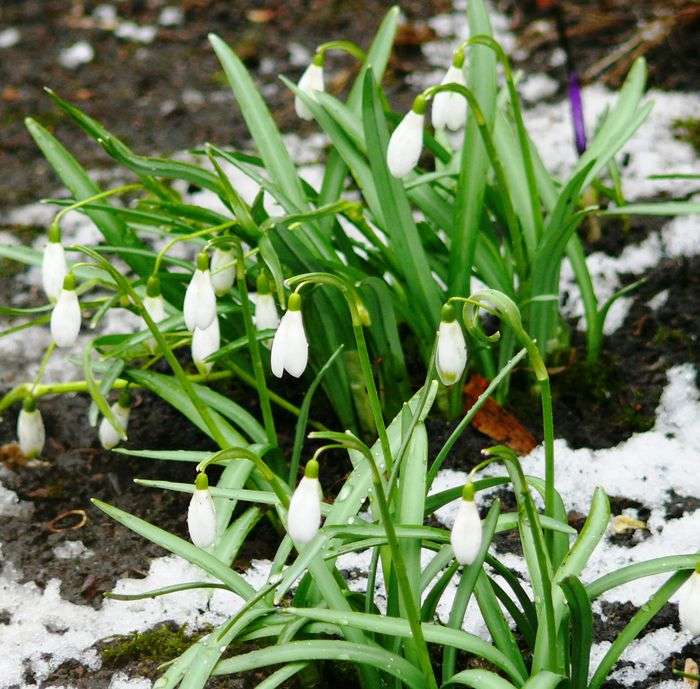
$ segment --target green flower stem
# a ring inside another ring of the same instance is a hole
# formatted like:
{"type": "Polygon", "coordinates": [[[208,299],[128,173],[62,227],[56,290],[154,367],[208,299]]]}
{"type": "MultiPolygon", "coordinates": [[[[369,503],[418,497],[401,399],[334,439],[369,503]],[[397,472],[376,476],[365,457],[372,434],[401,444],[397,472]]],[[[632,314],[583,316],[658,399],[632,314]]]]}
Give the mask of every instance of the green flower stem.
{"type": "Polygon", "coordinates": [[[427,99],[431,99],[440,92],[451,92],[456,93],[464,97],[473,115],[492,166],[497,179],[498,185],[503,191],[504,209],[514,257],[520,275],[527,275],[527,261],[524,253],[523,240],[509,190],[506,174],[497,152],[492,136],[483,113],[475,96],[471,90],[465,86],[455,83],[448,83],[430,87],[423,91],[421,96],[427,99]]]}
{"type": "Polygon", "coordinates": [[[236,260],[236,275],[241,303],[243,320],[246,334],[249,344],[249,350],[256,383],[256,387],[260,403],[264,426],[269,443],[274,446],[278,444],[268,388],[265,376],[265,372],[261,356],[259,342],[256,336],[256,331],[251,312],[249,296],[246,280],[244,256],[239,245],[236,260]]]}
{"type": "Polygon", "coordinates": [[[258,454],[246,448],[229,448],[216,453],[198,464],[196,468],[196,472],[204,472],[209,464],[225,461],[247,460],[253,463],[264,480],[269,484],[285,511],[289,508],[289,489],[270,468],[258,454]]]}
{"type": "Polygon", "coordinates": [[[176,243],[191,240],[208,234],[218,232],[224,230],[237,224],[237,221],[233,220],[216,225],[204,228],[188,234],[175,237],[165,244],[156,257],[153,269],[153,274],[156,275],[165,256],[176,243]]]}
{"type": "MultiPolygon", "coordinates": [[[[437,689],[437,683],[433,670],[427,645],[422,628],[419,608],[416,603],[398,540],[384,487],[383,477],[370,450],[362,443],[358,441],[350,444],[351,448],[361,452],[367,460],[372,472],[375,494],[385,531],[400,592],[403,599],[407,618],[412,634],[416,652],[428,689],[437,689]]],[[[339,440],[344,434],[337,434],[339,440]]]]}
{"type": "Polygon", "coordinates": [[[526,518],[520,517],[521,528],[528,525],[532,536],[537,563],[537,572],[531,574],[532,579],[539,578],[541,584],[546,630],[546,647],[547,655],[546,666],[539,669],[547,669],[557,673],[557,641],[556,626],[552,588],[551,563],[548,557],[546,544],[538,513],[533,501],[528,484],[518,457],[514,451],[504,446],[496,446],[483,451],[484,453],[501,460],[509,471],[519,508],[524,510],[526,518]]]}
{"type": "Polygon", "coordinates": [[[109,197],[135,191],[143,188],[143,185],[139,183],[132,183],[114,188],[83,199],[61,209],[56,215],[51,224],[51,228],[60,228],[60,223],[63,217],[70,211],[75,210],[99,200],[109,197]]]}
{"type": "MultiPolygon", "coordinates": [[[[500,336],[499,332],[486,339],[478,326],[478,312],[481,308],[498,317],[510,326],[515,336],[525,348],[539,386],[542,406],[545,456],[545,515],[554,518],[555,494],[555,482],[553,419],[551,391],[548,372],[536,342],[529,335],[522,325],[519,309],[515,303],[503,293],[490,289],[484,289],[465,299],[456,299],[465,302],[465,326],[477,339],[486,340],[490,342],[497,341],[500,336]]],[[[551,554],[555,536],[548,534],[547,539],[549,551],[551,554]]]]}
{"type": "Polygon", "coordinates": [[[36,397],[35,391],[42,379],[49,361],[56,347],[55,343],[52,339],[43,356],[37,373],[33,382],[31,396],[36,397]]]}
{"type": "Polygon", "coordinates": [[[325,53],[331,50],[338,50],[349,54],[360,62],[365,63],[367,58],[366,54],[358,45],[351,41],[345,40],[333,40],[319,45],[316,50],[316,54],[325,55],[325,53]]]}

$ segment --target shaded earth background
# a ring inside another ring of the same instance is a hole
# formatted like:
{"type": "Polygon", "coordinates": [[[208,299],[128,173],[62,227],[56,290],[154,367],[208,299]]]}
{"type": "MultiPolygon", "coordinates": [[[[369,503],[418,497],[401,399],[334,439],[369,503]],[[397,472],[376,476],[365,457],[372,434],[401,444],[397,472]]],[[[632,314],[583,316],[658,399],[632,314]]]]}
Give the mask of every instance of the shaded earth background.
{"type": "MultiPolygon", "coordinates": [[[[21,34],[18,44],[0,51],[0,206],[8,208],[52,194],[57,183],[24,127],[23,118],[30,115],[52,130],[89,169],[114,167],[101,150],[62,117],[41,90],[46,85],[75,102],[141,153],[170,153],[206,141],[246,146],[248,137],[218,63],[205,36],[216,31],[236,49],[256,75],[280,128],[303,135],[316,130],[295,118],[290,95],[277,79],[278,72],[297,79],[318,41],[349,37],[364,46],[389,4],[379,1],[266,3],[186,0],[181,4],[183,23],[167,27],[157,24],[166,2],[130,0],[114,4],[120,18],[157,29],[152,43],[121,39],[93,18],[98,3],[45,0],[5,0],[0,7],[0,30],[15,26],[21,34]],[[59,63],[60,52],[85,39],[96,51],[93,60],[73,70],[59,63]]],[[[187,499],[183,495],[145,491],[130,482],[135,475],[189,481],[191,467],[131,462],[100,450],[86,420],[87,401],[79,398],[41,402],[51,440],[45,455],[52,465],[29,469],[7,447],[0,458],[13,473],[2,477],[8,488],[35,505],[34,529],[21,519],[4,519],[0,524],[3,557],[15,565],[24,578],[42,585],[55,576],[62,580],[61,595],[76,603],[100,606],[102,596],[120,577],[145,575],[149,559],[163,552],[91,510],[87,499],[99,496],[155,523],[169,524],[182,535],[187,499]],[[56,560],[53,546],[76,537],[100,556],[84,560],[56,560]],[[74,532],[55,519],[69,510],[87,510],[87,524],[74,532]]],[[[555,380],[557,433],[575,446],[608,447],[651,425],[667,367],[689,360],[698,366],[700,260],[679,259],[659,265],[639,292],[622,328],[608,340],[604,373],[594,378],[580,366],[571,366],[555,380]],[[650,298],[665,289],[672,290],[665,306],[653,313],[646,305],[650,298]]],[[[565,3],[573,48],[582,72],[596,65],[604,55],[633,38],[640,22],[682,11],[689,3],[644,1],[634,6],[611,2],[565,3]]],[[[447,0],[409,0],[400,4],[406,18],[386,78],[393,104],[405,109],[413,95],[404,84],[405,75],[426,65],[420,46],[435,37],[425,20],[453,8],[447,0]]],[[[698,25],[693,19],[676,28],[649,52],[651,84],[660,88],[699,89],[698,25]]],[[[130,428],[131,447],[208,448],[208,441],[163,403],[144,393],[130,428]]],[[[498,7],[508,13],[522,42],[521,66],[548,73],[564,84],[564,69],[550,66],[553,24],[530,4],[504,1],[498,7]]],[[[116,668],[125,667],[130,674],[150,675],[163,657],[153,658],[140,646],[133,654],[114,654],[97,675],[76,663],[63,665],[44,686],[69,683],[79,687],[106,688],[116,668]]],[[[236,564],[243,571],[252,557],[267,557],[276,537],[262,521],[236,564]]],[[[453,454],[452,467],[467,468],[490,441],[475,432],[467,432],[453,454]]],[[[611,223],[604,250],[613,254],[632,238],[637,242],[655,226],[641,221],[630,236],[611,223]]],[[[538,421],[524,384],[511,402],[516,415],[537,435],[538,421]]],[[[341,90],[353,76],[353,63],[340,59],[331,63],[329,89],[341,90]]],[[[620,605],[599,633],[602,638],[625,624],[636,609],[620,605]]],[[[0,424],[0,443],[13,439],[16,416],[9,412],[0,424]]],[[[431,429],[433,455],[442,444],[449,429],[436,420],[431,429]]],[[[261,677],[221,681],[210,686],[233,687],[254,686],[261,677]]],[[[255,410],[256,400],[229,385],[221,388],[255,410]]],[[[324,478],[331,493],[348,468],[340,463],[335,474],[324,478]]],[[[678,626],[673,605],[656,624],[678,626]]],[[[644,686],[670,678],[670,663],[644,686]]],[[[354,686],[354,678],[332,675],[335,686],[354,686]]],[[[11,289],[12,277],[0,275],[0,295],[11,289]]],[[[174,632],[156,637],[159,648],[173,642],[174,632]]],[[[696,509],[698,505],[675,505],[671,497],[668,510],[696,509]]],[[[699,655],[696,646],[680,655],[699,655]]],[[[618,495],[617,510],[627,506],[618,495]]],[[[603,74],[614,83],[615,74],[603,74]]]]}

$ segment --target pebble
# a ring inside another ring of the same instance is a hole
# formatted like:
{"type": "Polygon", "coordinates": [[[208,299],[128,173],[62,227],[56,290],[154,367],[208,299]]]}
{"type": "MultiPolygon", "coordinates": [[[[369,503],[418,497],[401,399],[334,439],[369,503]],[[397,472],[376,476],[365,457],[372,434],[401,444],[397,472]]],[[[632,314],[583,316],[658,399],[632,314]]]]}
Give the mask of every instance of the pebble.
{"type": "Polygon", "coordinates": [[[157,33],[157,27],[146,25],[141,26],[131,21],[127,21],[120,24],[115,31],[115,35],[119,38],[129,41],[146,44],[150,43],[154,40],[157,33]]]}
{"type": "Polygon", "coordinates": [[[18,29],[11,27],[0,31],[0,49],[13,47],[15,45],[20,41],[21,35],[18,29]]]}
{"type": "Polygon", "coordinates": [[[161,26],[170,27],[178,26],[184,24],[184,14],[181,8],[173,6],[166,6],[161,10],[158,21],[161,26]]]}

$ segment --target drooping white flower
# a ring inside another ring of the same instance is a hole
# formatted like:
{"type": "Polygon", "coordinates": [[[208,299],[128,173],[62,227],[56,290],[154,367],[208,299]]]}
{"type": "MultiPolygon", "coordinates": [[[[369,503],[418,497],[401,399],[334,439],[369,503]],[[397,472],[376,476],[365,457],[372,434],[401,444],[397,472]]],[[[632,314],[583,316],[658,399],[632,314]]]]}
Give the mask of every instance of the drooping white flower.
{"type": "Polygon", "coordinates": [[[413,109],[407,113],[391,135],[387,151],[387,163],[391,174],[397,178],[402,178],[413,170],[417,164],[422,153],[425,103],[419,96],[414,103],[413,109]]]}
{"type": "Polygon", "coordinates": [[[681,595],[678,609],[680,621],[683,628],[690,632],[695,636],[700,636],[700,566],[698,566],[681,590],[681,595]]]}
{"type": "Polygon", "coordinates": [[[209,327],[216,314],[216,297],[212,283],[209,268],[209,260],[207,254],[203,252],[198,255],[196,269],[186,291],[183,308],[184,319],[187,329],[191,332],[197,327],[203,330],[209,327]]]}
{"type": "Polygon", "coordinates": [[[205,361],[209,356],[219,350],[220,346],[220,331],[218,317],[215,317],[209,327],[203,330],[196,328],[193,333],[191,346],[192,358],[200,373],[204,375],[209,373],[213,365],[211,362],[205,361]]]}
{"type": "MultiPolygon", "coordinates": [[[[453,131],[461,130],[465,125],[467,114],[467,103],[465,98],[459,93],[448,91],[444,91],[436,94],[433,99],[432,110],[432,124],[436,130],[447,128],[453,131]]],[[[441,82],[442,85],[451,84],[466,85],[462,66],[464,58],[462,52],[461,57],[456,56],[441,82]]]]}
{"type": "Polygon", "coordinates": [[[452,385],[460,379],[466,366],[467,358],[466,344],[462,328],[456,317],[454,307],[450,304],[446,304],[442,309],[441,321],[438,329],[435,359],[436,369],[442,383],[447,386],[452,385]]]}
{"type": "Polygon", "coordinates": [[[318,476],[318,462],[313,459],[307,463],[304,476],[299,483],[291,498],[288,513],[287,530],[294,543],[301,545],[308,543],[314,538],[320,528],[321,518],[321,503],[323,496],[318,476]]]}
{"type": "Polygon", "coordinates": [[[64,249],[60,241],[60,233],[57,227],[52,227],[49,232],[49,240],[44,250],[42,262],[42,280],[43,288],[47,296],[50,301],[56,301],[60,294],[63,284],[64,279],[68,272],[64,249]]]}
{"type": "Polygon", "coordinates": [[[278,328],[280,321],[274,297],[271,291],[268,279],[264,272],[261,272],[257,279],[257,292],[255,300],[255,325],[258,330],[263,330],[270,329],[275,330],[278,328]]]}
{"type": "Polygon", "coordinates": [[[211,264],[211,279],[212,285],[217,296],[221,296],[230,290],[233,284],[235,277],[235,256],[233,248],[228,247],[216,247],[212,255],[211,264]]]}
{"type": "Polygon", "coordinates": [[[481,547],[482,541],[482,527],[481,522],[474,498],[474,485],[470,482],[465,485],[451,533],[450,538],[456,560],[463,565],[470,565],[475,559],[481,547]]]}
{"type": "MultiPolygon", "coordinates": [[[[101,445],[104,449],[109,450],[117,446],[122,439],[117,430],[106,417],[103,417],[100,424],[98,434],[101,445]]],[[[131,408],[131,402],[129,393],[125,390],[119,400],[113,404],[110,408],[116,420],[126,432],[128,424],[131,408]]]]}
{"type": "Polygon", "coordinates": [[[290,294],[287,310],[282,317],[274,337],[271,352],[271,368],[274,375],[280,378],[285,370],[298,379],[303,373],[308,363],[308,343],[304,329],[301,308],[301,297],[297,292],[290,294]]]}
{"type": "MultiPolygon", "coordinates": [[[[148,279],[147,286],[146,295],[143,299],[143,305],[146,312],[153,322],[157,324],[166,319],[167,315],[165,308],[165,303],[160,290],[160,283],[157,276],[153,275],[148,279]]],[[[156,342],[153,337],[149,337],[146,341],[146,345],[151,353],[155,352],[156,346],[156,342]]],[[[149,329],[144,320],[143,326],[147,331],[149,329]]]]}
{"type": "MultiPolygon", "coordinates": [[[[315,91],[324,91],[323,64],[323,54],[317,54],[302,75],[298,83],[298,88],[305,93],[313,97],[315,91]]],[[[309,121],[313,119],[313,114],[298,95],[295,97],[294,104],[297,115],[302,119],[309,121]]]]}
{"type": "Polygon", "coordinates": [[[58,347],[71,347],[76,341],[81,327],[81,313],[79,301],[75,289],[75,280],[72,273],[68,273],[65,277],[63,287],[51,315],[50,328],[52,337],[58,347]]]}
{"type": "Polygon", "coordinates": [[[27,397],[24,401],[22,410],[19,413],[17,425],[17,433],[20,450],[25,457],[32,458],[40,455],[43,449],[45,442],[45,429],[42,417],[40,412],[33,397],[27,397]]]}
{"type": "Polygon", "coordinates": [[[195,546],[202,548],[207,548],[214,544],[216,537],[216,512],[214,502],[209,490],[207,477],[205,473],[198,473],[195,483],[195,488],[188,509],[187,522],[190,538],[195,546]]]}

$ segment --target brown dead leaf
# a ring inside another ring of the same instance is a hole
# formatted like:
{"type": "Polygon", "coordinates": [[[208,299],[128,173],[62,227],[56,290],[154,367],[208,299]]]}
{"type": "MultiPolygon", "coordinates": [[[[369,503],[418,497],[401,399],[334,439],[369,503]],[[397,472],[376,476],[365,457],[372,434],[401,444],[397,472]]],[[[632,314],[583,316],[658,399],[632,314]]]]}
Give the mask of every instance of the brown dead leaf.
{"type": "MultiPolygon", "coordinates": [[[[533,435],[522,425],[514,415],[506,411],[494,400],[489,397],[471,422],[475,428],[493,440],[506,445],[519,454],[524,455],[532,451],[536,446],[537,442],[533,435]]],[[[489,381],[479,374],[473,374],[465,386],[465,410],[471,408],[479,397],[488,387],[489,381]]]]}
{"type": "Polygon", "coordinates": [[[399,25],[394,42],[395,46],[406,47],[419,47],[427,42],[435,39],[436,35],[434,30],[429,26],[422,22],[406,22],[399,25]]]}
{"type": "Polygon", "coordinates": [[[246,15],[248,20],[254,23],[261,24],[267,23],[274,19],[277,14],[276,10],[269,8],[263,8],[259,9],[252,9],[248,11],[246,15]]]}
{"type": "Polygon", "coordinates": [[[9,468],[12,469],[25,466],[27,464],[28,460],[21,451],[17,442],[12,442],[0,446],[0,462],[9,468]]]}

